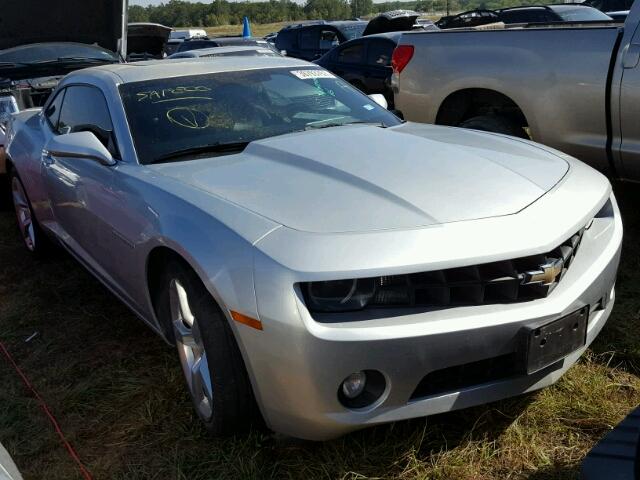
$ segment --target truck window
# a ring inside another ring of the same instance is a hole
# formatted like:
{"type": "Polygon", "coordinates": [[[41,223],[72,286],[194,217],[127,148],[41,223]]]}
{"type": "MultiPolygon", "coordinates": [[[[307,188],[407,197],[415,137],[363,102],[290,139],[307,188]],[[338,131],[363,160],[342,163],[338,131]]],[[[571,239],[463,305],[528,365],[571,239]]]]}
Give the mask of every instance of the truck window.
{"type": "Polygon", "coordinates": [[[334,30],[327,29],[323,29],[320,33],[320,50],[327,51],[331,49],[339,44],[339,40],[337,34],[334,30]]]}
{"type": "Polygon", "coordinates": [[[316,50],[318,47],[318,31],[314,29],[304,29],[300,31],[298,39],[299,47],[302,50],[316,50]]]}
{"type": "Polygon", "coordinates": [[[340,51],[338,55],[338,61],[341,63],[346,63],[359,64],[363,62],[364,46],[362,43],[358,43],[347,46],[340,51]]]}

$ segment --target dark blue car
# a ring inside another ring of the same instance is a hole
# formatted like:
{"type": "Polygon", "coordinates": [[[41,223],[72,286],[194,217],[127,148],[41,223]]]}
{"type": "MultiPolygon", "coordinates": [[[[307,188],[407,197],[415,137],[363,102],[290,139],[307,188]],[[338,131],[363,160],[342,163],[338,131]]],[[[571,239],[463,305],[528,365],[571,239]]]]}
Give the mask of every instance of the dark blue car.
{"type": "Polygon", "coordinates": [[[333,72],[367,94],[379,93],[385,96],[390,108],[394,108],[393,95],[390,85],[390,80],[392,72],[391,62],[392,54],[402,34],[401,32],[392,32],[365,36],[349,41],[334,48],[319,59],[315,63],[333,72]]]}

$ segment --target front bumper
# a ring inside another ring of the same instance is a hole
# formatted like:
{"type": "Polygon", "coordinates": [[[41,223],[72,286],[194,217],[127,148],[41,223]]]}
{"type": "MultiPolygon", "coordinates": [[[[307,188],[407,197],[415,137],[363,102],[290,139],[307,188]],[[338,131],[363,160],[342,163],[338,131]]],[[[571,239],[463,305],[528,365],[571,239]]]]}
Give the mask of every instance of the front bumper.
{"type": "Polygon", "coordinates": [[[477,384],[471,378],[465,385],[429,396],[416,396],[416,388],[428,373],[456,366],[511,354],[518,351],[522,326],[534,323],[549,322],[586,306],[591,306],[586,346],[593,341],[609,317],[614,301],[614,286],[620,257],[622,226],[617,206],[614,199],[614,218],[596,219],[586,232],[576,258],[557,288],[546,298],[523,303],[461,307],[429,312],[413,312],[385,309],[383,317],[355,322],[318,323],[310,315],[299,292],[274,298],[273,291],[291,290],[290,271],[279,279],[268,259],[256,258],[256,290],[260,319],[265,327],[263,332],[240,333],[241,345],[261,410],[268,425],[274,430],[297,437],[314,440],[325,440],[371,425],[440,413],[485,403],[539,389],[555,382],[580,356],[587,346],[570,354],[559,362],[532,375],[517,375],[477,384]],[[379,400],[369,407],[355,410],[344,407],[338,399],[338,387],[349,374],[362,370],[379,370],[386,378],[386,388],[379,400]]]}

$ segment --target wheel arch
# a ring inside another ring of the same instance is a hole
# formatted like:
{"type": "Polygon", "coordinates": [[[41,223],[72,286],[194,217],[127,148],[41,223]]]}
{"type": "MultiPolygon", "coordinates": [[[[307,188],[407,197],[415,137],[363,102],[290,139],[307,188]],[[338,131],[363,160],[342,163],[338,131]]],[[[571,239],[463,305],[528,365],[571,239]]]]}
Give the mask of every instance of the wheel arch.
{"type": "MultiPolygon", "coordinates": [[[[169,262],[175,261],[181,264],[186,268],[192,270],[195,274],[206,287],[206,282],[204,282],[200,273],[184,255],[180,254],[177,250],[165,245],[160,245],[152,248],[147,255],[145,266],[145,279],[148,298],[157,323],[161,330],[164,338],[167,342],[172,343],[171,326],[165,324],[158,314],[157,295],[161,287],[162,277],[165,269],[169,262]]],[[[214,297],[214,299],[220,308],[222,308],[218,299],[214,297]]]]}
{"type": "Polygon", "coordinates": [[[466,120],[475,116],[491,114],[496,114],[506,116],[513,120],[521,127],[528,127],[529,123],[526,116],[521,108],[513,99],[506,95],[497,91],[491,89],[477,88],[469,88],[456,91],[448,95],[441,104],[437,114],[435,124],[455,126],[466,120]]]}

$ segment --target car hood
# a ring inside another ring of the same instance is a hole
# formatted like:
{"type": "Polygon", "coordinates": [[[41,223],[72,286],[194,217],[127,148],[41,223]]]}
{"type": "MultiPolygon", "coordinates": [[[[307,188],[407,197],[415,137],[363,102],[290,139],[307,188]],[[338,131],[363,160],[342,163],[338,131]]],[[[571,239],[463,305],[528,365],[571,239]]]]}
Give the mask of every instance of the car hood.
{"type": "Polygon", "coordinates": [[[127,46],[127,54],[147,54],[155,56],[161,56],[164,50],[164,47],[169,38],[171,32],[171,28],[157,23],[128,23],[127,46]]]}
{"type": "Polygon", "coordinates": [[[406,123],[400,126],[385,129],[367,125],[356,125],[296,133],[252,142],[241,154],[150,166],[156,171],[252,211],[293,229],[323,233],[415,228],[482,218],[515,214],[534,202],[552,188],[568,172],[569,164],[564,160],[537,145],[501,136],[453,128],[406,123]]]}
{"type": "Polygon", "coordinates": [[[409,10],[395,10],[380,14],[369,21],[362,35],[365,36],[375,34],[391,32],[411,30],[420,14],[409,10]]]}
{"type": "Polygon", "coordinates": [[[57,0],[53,2],[44,2],[40,0],[3,0],[0,10],[0,50],[33,43],[58,42],[73,42],[99,45],[114,52],[118,50],[120,40],[123,36],[122,25],[124,0],[57,0]]]}

